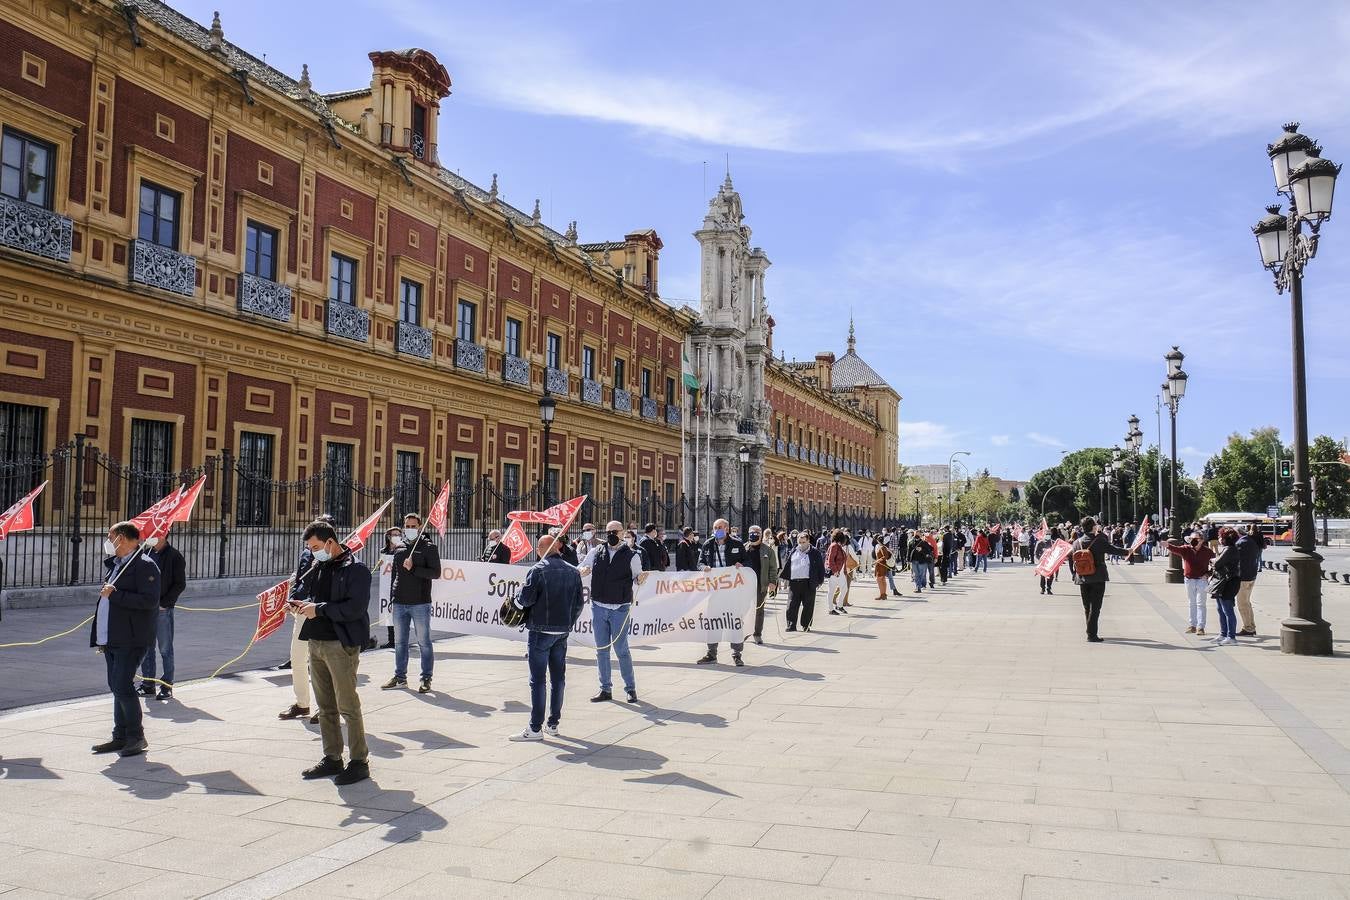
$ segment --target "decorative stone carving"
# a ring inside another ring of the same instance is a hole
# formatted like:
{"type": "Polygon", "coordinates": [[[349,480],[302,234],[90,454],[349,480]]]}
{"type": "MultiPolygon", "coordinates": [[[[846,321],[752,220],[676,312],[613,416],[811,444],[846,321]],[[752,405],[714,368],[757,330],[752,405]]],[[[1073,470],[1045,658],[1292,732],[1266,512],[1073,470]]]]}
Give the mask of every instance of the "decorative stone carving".
{"type": "Polygon", "coordinates": [[[503,360],[503,378],[505,382],[522,385],[529,385],[531,372],[529,362],[520,356],[504,355],[503,360]]]}
{"type": "Polygon", "coordinates": [[[396,349],[398,353],[430,359],[432,355],[432,348],[433,344],[431,331],[415,324],[401,321],[397,323],[396,349]]]}
{"type": "Polygon", "coordinates": [[[240,310],[285,322],[290,320],[292,312],[292,296],[290,287],[268,279],[245,273],[240,273],[238,285],[238,304],[240,310]]]}
{"type": "Polygon", "coordinates": [[[570,394],[570,386],[568,374],[562,370],[554,368],[545,368],[545,388],[549,393],[565,396],[570,394]]]}
{"type": "Polygon", "coordinates": [[[34,205],[0,196],[0,244],[29,253],[63,262],[70,262],[73,232],[71,219],[34,205]]]}
{"type": "Polygon", "coordinates": [[[598,406],[602,404],[602,388],[600,383],[591,379],[582,379],[581,400],[586,403],[598,406]]]}
{"type": "Polygon", "coordinates": [[[460,339],[455,341],[455,364],[456,368],[483,374],[486,372],[486,356],[484,348],[480,345],[460,339]]]}
{"type": "MultiPolygon", "coordinates": [[[[131,240],[130,245],[130,260],[129,271],[132,282],[167,290],[191,297],[195,292],[196,261],[193,257],[147,241],[131,240]]],[[[240,285],[241,297],[243,289],[240,285]]]]}
{"type": "Polygon", "coordinates": [[[338,301],[330,300],[327,305],[325,313],[325,326],[328,334],[350,340],[365,343],[369,341],[370,322],[368,313],[354,305],[338,301]]]}

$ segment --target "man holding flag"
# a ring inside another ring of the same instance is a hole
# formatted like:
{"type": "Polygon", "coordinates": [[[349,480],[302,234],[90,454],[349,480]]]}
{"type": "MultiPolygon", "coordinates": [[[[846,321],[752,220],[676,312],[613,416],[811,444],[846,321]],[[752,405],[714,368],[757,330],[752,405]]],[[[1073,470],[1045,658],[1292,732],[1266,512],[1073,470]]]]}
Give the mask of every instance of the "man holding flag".
{"type": "Polygon", "coordinates": [[[144,753],[148,748],[143,729],[142,709],[133,684],[133,677],[147,649],[154,644],[156,618],[160,602],[160,573],[154,562],[140,552],[141,531],[132,522],[119,522],[110,528],[104,541],[106,582],[100,590],[89,645],[98,649],[105,657],[108,684],[114,700],[114,724],[110,740],[91,747],[95,755],[116,752],[125,757],[144,753]]]}
{"type": "Polygon", "coordinates": [[[418,514],[410,513],[405,516],[403,530],[404,546],[394,554],[390,598],[395,631],[395,670],[391,679],[381,687],[386,690],[407,687],[407,671],[411,628],[415,627],[420,655],[420,674],[419,693],[430,693],[434,661],[430,628],[432,581],[441,576],[441,561],[438,548],[422,527],[418,514]]]}

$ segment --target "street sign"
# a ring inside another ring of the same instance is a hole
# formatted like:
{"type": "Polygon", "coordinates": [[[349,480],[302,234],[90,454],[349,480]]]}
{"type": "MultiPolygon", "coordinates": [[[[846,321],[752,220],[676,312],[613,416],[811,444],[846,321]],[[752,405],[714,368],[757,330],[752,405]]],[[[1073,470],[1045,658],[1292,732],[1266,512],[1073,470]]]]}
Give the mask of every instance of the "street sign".
{"type": "Polygon", "coordinates": [[[1272,505],[1267,507],[1267,516],[1270,518],[1277,518],[1279,515],[1279,507],[1275,505],[1272,505]]]}

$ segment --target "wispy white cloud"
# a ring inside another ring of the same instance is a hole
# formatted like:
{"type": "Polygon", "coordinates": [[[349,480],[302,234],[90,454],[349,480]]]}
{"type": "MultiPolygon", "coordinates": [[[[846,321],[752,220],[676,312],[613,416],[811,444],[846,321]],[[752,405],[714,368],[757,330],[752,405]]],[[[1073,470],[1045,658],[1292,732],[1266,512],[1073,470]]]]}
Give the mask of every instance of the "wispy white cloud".
{"type": "Polygon", "coordinates": [[[1030,441],[1039,445],[1055,448],[1063,448],[1067,446],[1060,438],[1033,431],[1026,433],[1025,437],[1030,441]]]}
{"type": "Polygon", "coordinates": [[[993,435],[989,438],[992,445],[1001,447],[1009,444],[1011,439],[1009,435],[1003,434],[993,435]]]}
{"type": "Polygon", "coordinates": [[[907,421],[902,418],[899,427],[899,443],[902,456],[908,456],[913,451],[940,449],[946,449],[954,446],[960,435],[949,427],[940,423],[928,421],[907,421]]]}

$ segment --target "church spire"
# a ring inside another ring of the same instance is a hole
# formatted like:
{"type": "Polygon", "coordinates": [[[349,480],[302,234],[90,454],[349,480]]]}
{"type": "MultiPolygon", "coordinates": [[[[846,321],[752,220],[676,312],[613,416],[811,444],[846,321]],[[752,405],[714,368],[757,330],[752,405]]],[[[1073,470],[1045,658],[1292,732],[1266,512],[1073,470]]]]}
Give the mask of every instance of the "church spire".
{"type": "Polygon", "coordinates": [[[847,338],[847,348],[850,353],[854,352],[856,343],[853,317],[850,313],[848,340],[847,338]]]}

